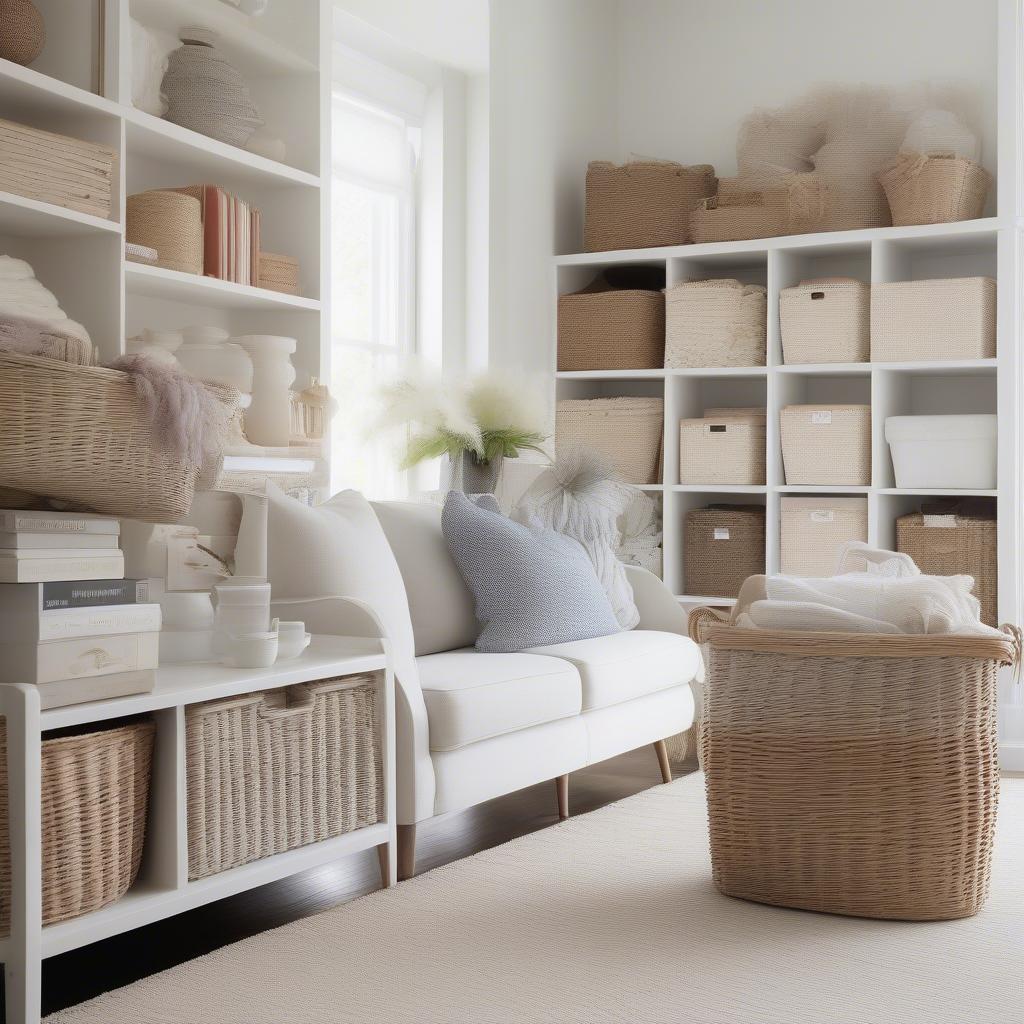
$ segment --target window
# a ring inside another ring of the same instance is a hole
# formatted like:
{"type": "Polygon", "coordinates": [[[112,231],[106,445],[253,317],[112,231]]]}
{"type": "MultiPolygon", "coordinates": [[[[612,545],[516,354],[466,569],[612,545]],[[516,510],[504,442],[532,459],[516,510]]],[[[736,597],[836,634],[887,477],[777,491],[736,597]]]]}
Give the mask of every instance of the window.
{"type": "Polygon", "coordinates": [[[415,172],[420,130],[407,115],[372,104],[338,88],[332,95],[331,293],[332,313],[331,391],[339,406],[332,422],[332,488],[355,487],[371,498],[398,498],[407,492],[406,474],[396,468],[393,440],[367,437],[378,383],[395,373],[415,348],[414,278],[415,172]]]}

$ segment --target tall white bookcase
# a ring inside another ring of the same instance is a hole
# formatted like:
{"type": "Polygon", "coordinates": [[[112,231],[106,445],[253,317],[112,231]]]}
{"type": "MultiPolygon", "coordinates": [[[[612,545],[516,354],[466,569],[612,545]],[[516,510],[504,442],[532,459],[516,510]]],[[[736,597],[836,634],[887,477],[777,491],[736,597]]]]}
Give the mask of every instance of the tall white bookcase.
{"type": "MultiPolygon", "coordinates": [[[[688,511],[716,502],[759,504],[766,507],[766,572],[780,570],[780,503],[783,495],[865,495],[868,506],[870,542],[895,548],[895,519],[933,497],[978,495],[997,499],[1000,621],[1019,623],[1021,616],[1020,542],[1022,530],[1020,462],[1021,448],[1020,275],[1024,257],[1024,213],[1018,152],[1024,141],[1022,114],[1022,5],[1020,0],[1000,0],[997,194],[994,215],[979,220],[942,225],[884,228],[639,250],[562,255],[554,258],[555,294],[578,291],[606,267],[640,264],[664,269],[668,286],[687,280],[726,276],[766,286],[768,294],[768,364],[760,367],[617,371],[558,371],[552,354],[556,398],[644,395],[664,398],[665,416],[661,483],[643,488],[661,499],[664,529],[664,580],[685,607],[733,604],[724,595],[687,592],[683,549],[684,525],[688,511]],[[949,277],[990,276],[998,281],[997,352],[996,358],[965,361],[791,365],[783,364],[778,308],[780,290],[809,277],[845,275],[874,283],[949,277]],[[884,432],[885,419],[891,415],[996,412],[999,425],[998,487],[987,491],[898,489],[884,432]],[[779,412],[785,405],[843,401],[870,405],[872,417],[872,475],[869,487],[793,486],[786,484],[779,433],[779,412]],[[766,406],[766,486],[704,486],[679,484],[679,420],[702,415],[707,407],[766,406]]],[[[1024,770],[1024,706],[1008,675],[1004,690],[1002,753],[1005,766],[1024,770]]]]}

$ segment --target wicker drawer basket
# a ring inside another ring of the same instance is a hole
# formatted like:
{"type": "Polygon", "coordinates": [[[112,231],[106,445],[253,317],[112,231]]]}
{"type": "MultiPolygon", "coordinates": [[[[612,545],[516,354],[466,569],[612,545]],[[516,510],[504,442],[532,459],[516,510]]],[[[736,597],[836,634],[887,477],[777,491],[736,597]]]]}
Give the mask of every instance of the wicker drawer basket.
{"type": "Polygon", "coordinates": [[[0,190],[102,218],[110,218],[116,151],[108,147],[0,119],[0,190]]]}
{"type": "Polygon", "coordinates": [[[767,341],[767,307],[766,288],[756,285],[745,285],[733,278],[680,283],[666,292],[666,336],[665,365],[669,368],[692,368],[765,365],[767,341]]]}
{"type": "Polygon", "coordinates": [[[257,693],[191,706],[186,710],[186,761],[188,820],[189,878],[202,878],[248,862],[365,827],[381,820],[383,804],[382,761],[379,714],[373,677],[355,676],[257,693]]]}
{"type": "Polygon", "coordinates": [[[871,303],[871,356],[873,361],[901,361],[993,358],[996,354],[996,281],[990,278],[978,277],[885,283],[873,285],[871,303]]]}
{"type": "Polygon", "coordinates": [[[664,272],[655,271],[653,275],[645,268],[616,268],[601,275],[586,288],[579,292],[558,296],[558,369],[562,371],[596,370],[657,369],[664,365],[665,323],[664,272]]]}
{"type": "Polygon", "coordinates": [[[590,162],[587,170],[584,245],[586,252],[674,245],[689,241],[689,214],[705,199],[716,194],[717,182],[713,167],[707,165],[685,166],[668,161],[637,161],[618,166],[606,161],[590,162]]]}
{"type": "Polygon", "coordinates": [[[692,614],[691,628],[710,650],[701,732],[701,763],[705,773],[713,878],[722,893],[763,903],[845,915],[902,920],[944,920],[975,915],[987,898],[998,794],[996,707],[998,669],[1018,657],[1016,641],[974,636],[908,636],[783,632],[710,624],[711,616],[692,614]]]}
{"type": "Polygon", "coordinates": [[[922,572],[931,575],[969,575],[975,579],[974,593],[980,601],[982,621],[989,625],[996,625],[998,613],[997,525],[994,507],[967,503],[962,506],[925,506],[921,512],[901,516],[896,521],[896,549],[911,556],[922,572]]]}
{"type": "Polygon", "coordinates": [[[692,509],[686,515],[684,535],[684,561],[685,589],[688,594],[721,597],[735,597],[747,576],[765,573],[765,507],[758,505],[714,505],[703,509],[692,509]]]}
{"type": "Polygon", "coordinates": [[[568,399],[558,401],[556,409],[556,449],[560,453],[576,449],[591,449],[608,459],[624,483],[649,484],[660,482],[661,454],[664,417],[664,399],[644,397],[616,397],[595,399],[568,399]]]}
{"type": "MultiPolygon", "coordinates": [[[[95,911],[121,898],[135,881],[141,861],[144,843],[155,728],[151,721],[127,721],[114,727],[65,730],[43,738],[41,749],[42,917],[44,926],[95,911]]],[[[0,718],[0,935],[10,934],[11,877],[6,727],[0,718]]]]}
{"type": "Polygon", "coordinates": [[[976,162],[950,154],[901,153],[892,163],[880,172],[878,179],[885,193],[892,215],[892,223],[897,226],[942,223],[974,219],[982,216],[987,196],[992,183],[992,176],[976,162]]]}
{"type": "Polygon", "coordinates": [[[864,362],[870,358],[871,289],[869,285],[853,279],[833,279],[817,281],[807,281],[781,291],[779,301],[781,337],[785,364],[848,362],[864,362]]]}
{"type": "Polygon", "coordinates": [[[764,485],[766,478],[766,417],[764,411],[744,414],[741,410],[724,410],[725,415],[709,412],[704,418],[681,420],[679,447],[680,454],[679,479],[681,484],[711,484],[764,485]]]}
{"type": "Polygon", "coordinates": [[[791,485],[868,486],[871,480],[871,428],[870,405],[809,405],[805,406],[787,406],[781,411],[780,428],[786,483],[791,485]]]}
{"type": "Polygon", "coordinates": [[[846,541],[868,541],[868,512],[867,499],[860,497],[802,497],[782,496],[781,501],[781,572],[785,575],[803,577],[829,577],[836,573],[839,549],[846,541]]]}

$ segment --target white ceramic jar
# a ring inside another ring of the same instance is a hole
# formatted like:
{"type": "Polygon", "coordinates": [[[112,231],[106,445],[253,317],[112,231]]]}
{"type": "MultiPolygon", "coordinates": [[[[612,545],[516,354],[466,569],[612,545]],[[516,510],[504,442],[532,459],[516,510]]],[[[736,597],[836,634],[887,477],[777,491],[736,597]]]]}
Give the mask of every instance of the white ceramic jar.
{"type": "Polygon", "coordinates": [[[246,634],[268,632],[271,586],[265,581],[250,577],[233,577],[213,587],[217,601],[215,615],[215,650],[219,653],[225,653],[228,649],[231,637],[246,634]]]}
{"type": "Polygon", "coordinates": [[[290,358],[297,348],[296,338],[267,335],[244,335],[232,339],[248,353],[252,361],[252,402],[244,415],[246,437],[254,444],[270,447],[287,447],[291,432],[291,405],[290,388],[295,379],[295,371],[290,358]]]}
{"type": "Polygon", "coordinates": [[[178,361],[189,374],[198,380],[234,388],[246,395],[252,390],[253,368],[250,358],[241,347],[228,341],[229,335],[228,331],[213,326],[195,325],[182,329],[183,344],[176,354],[178,361]]]}

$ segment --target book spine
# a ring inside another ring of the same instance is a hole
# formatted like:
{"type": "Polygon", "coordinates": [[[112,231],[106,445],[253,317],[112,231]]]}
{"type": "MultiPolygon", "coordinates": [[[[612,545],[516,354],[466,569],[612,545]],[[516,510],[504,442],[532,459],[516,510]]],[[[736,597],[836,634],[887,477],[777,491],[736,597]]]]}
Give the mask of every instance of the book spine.
{"type": "Polygon", "coordinates": [[[43,583],[42,587],[41,610],[46,611],[54,609],[94,607],[108,605],[134,604],[145,599],[147,588],[143,580],[102,579],[78,582],[56,581],[43,583]]]}
{"type": "MultiPolygon", "coordinates": [[[[56,609],[40,613],[38,621],[38,642],[85,637],[159,631],[162,623],[160,604],[123,605],[89,607],[74,609],[56,609]]],[[[15,636],[7,637],[9,642],[15,642],[15,636]]],[[[0,627],[0,638],[5,635],[0,627]]]]}
{"type": "Polygon", "coordinates": [[[6,563],[30,561],[48,559],[98,559],[116,557],[119,552],[115,549],[99,548],[20,548],[0,548],[0,560],[6,563]]]}
{"type": "Polygon", "coordinates": [[[42,550],[51,551],[63,549],[106,549],[110,551],[118,550],[119,536],[115,534],[52,532],[38,532],[30,533],[22,532],[0,531],[0,550],[42,550]]]}
{"type": "Polygon", "coordinates": [[[11,510],[0,510],[0,531],[8,533],[49,533],[62,534],[89,533],[115,535],[120,533],[120,523],[115,519],[66,517],[42,512],[37,513],[11,510]]]}

